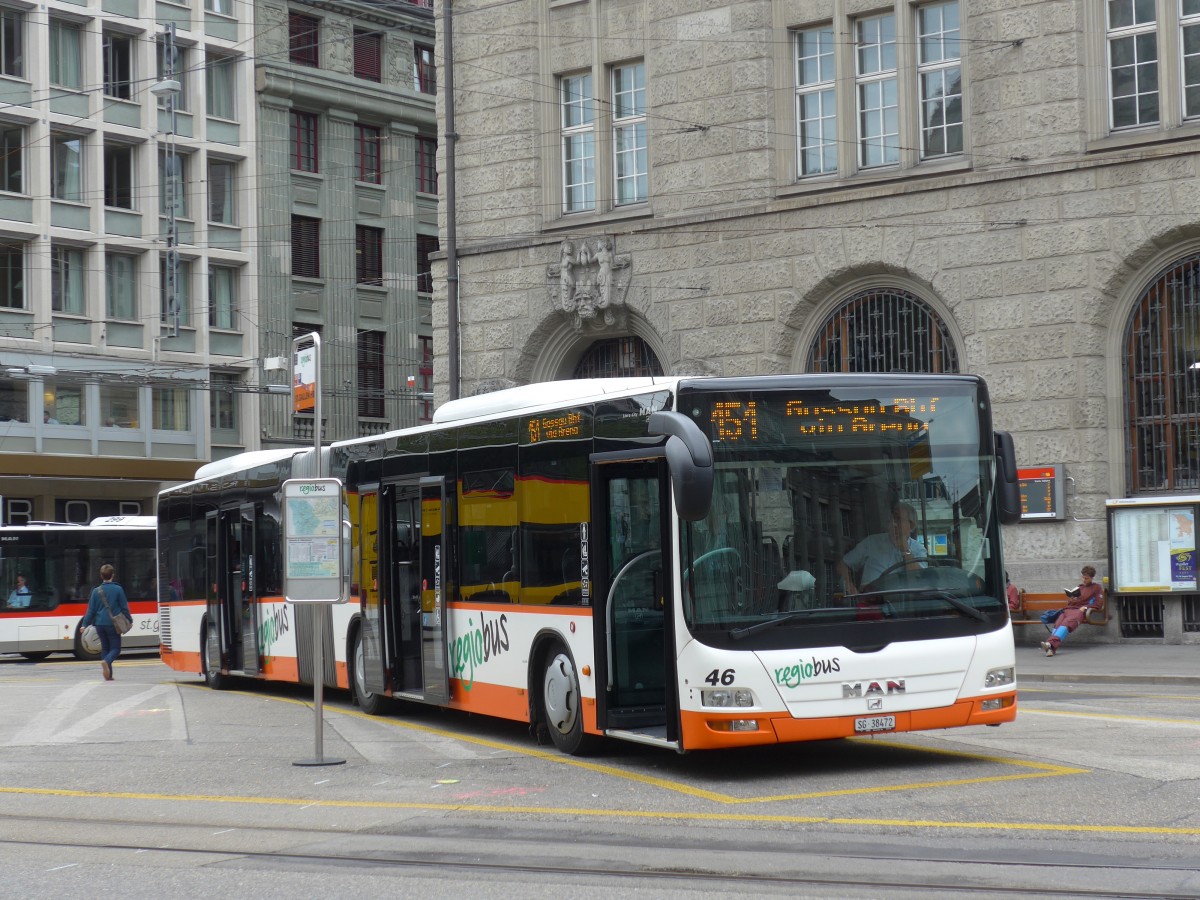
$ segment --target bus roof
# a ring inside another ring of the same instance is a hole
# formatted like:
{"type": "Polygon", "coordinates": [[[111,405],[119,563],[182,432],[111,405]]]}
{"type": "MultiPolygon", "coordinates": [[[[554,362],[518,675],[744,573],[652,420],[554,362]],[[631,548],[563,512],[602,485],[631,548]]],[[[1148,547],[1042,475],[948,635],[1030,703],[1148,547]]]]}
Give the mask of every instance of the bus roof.
{"type": "Polygon", "coordinates": [[[643,391],[656,388],[669,389],[679,381],[677,377],[630,377],[585,379],[548,382],[525,385],[447,402],[435,411],[433,418],[435,425],[477,418],[603,398],[612,394],[643,391]]]}
{"type": "Polygon", "coordinates": [[[156,516],[151,516],[114,515],[95,518],[89,523],[93,527],[156,527],[156,516]]]}
{"type": "Polygon", "coordinates": [[[231,474],[262,465],[270,464],[291,458],[297,454],[306,452],[306,448],[278,448],[272,449],[246,452],[205,464],[197,469],[193,481],[200,481],[231,474]]]}

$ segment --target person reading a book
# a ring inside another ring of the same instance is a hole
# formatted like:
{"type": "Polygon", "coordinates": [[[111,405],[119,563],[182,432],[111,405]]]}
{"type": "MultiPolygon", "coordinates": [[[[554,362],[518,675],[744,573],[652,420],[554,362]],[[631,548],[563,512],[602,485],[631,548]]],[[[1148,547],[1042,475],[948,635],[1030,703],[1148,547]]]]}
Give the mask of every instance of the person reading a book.
{"type": "Polygon", "coordinates": [[[1064,591],[1067,599],[1067,606],[1060,611],[1053,624],[1052,632],[1048,640],[1039,644],[1048,658],[1054,656],[1066,637],[1082,624],[1086,619],[1088,609],[1098,608],[1103,600],[1103,587],[1093,581],[1096,574],[1095,568],[1086,564],[1081,571],[1082,581],[1077,588],[1064,591]]]}

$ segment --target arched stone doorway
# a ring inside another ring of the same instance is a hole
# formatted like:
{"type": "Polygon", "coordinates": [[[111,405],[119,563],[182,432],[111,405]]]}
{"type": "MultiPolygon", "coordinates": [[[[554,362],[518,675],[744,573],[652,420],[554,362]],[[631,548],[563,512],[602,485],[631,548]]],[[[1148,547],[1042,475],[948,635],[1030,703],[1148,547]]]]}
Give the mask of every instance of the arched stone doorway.
{"type": "Polygon", "coordinates": [[[573,378],[660,376],[664,374],[662,366],[654,352],[642,338],[635,336],[625,336],[594,341],[584,352],[572,374],[573,378]]]}
{"type": "Polygon", "coordinates": [[[956,373],[959,369],[958,355],[946,324],[927,303],[908,291],[896,289],[871,289],[856,293],[839,305],[820,326],[810,347],[806,368],[809,372],[871,372],[956,373]]]}

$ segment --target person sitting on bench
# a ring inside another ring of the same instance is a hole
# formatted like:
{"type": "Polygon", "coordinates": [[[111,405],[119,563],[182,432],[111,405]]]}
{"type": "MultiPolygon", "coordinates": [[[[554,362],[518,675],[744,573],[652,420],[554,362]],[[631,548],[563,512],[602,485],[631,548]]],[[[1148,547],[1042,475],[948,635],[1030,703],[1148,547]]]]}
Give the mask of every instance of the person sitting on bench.
{"type": "Polygon", "coordinates": [[[1096,571],[1094,567],[1086,565],[1081,570],[1082,582],[1069,598],[1068,605],[1061,611],[1054,621],[1052,632],[1048,640],[1039,644],[1048,658],[1054,656],[1066,637],[1083,623],[1086,619],[1088,609],[1097,608],[1103,600],[1103,587],[1093,581],[1096,571]]]}

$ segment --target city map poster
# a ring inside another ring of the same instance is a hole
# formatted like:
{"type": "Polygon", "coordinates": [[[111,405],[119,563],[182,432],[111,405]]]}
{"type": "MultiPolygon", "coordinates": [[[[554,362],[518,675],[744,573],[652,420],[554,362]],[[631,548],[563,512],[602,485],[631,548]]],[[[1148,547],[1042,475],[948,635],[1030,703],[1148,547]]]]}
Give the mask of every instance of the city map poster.
{"type": "Polygon", "coordinates": [[[304,495],[287,497],[287,556],[288,578],[336,578],[338,574],[338,542],[340,526],[340,500],[338,496],[304,495]]]}
{"type": "Polygon", "coordinates": [[[1111,508],[1111,521],[1115,586],[1118,592],[1152,592],[1193,591],[1197,590],[1195,523],[1195,507],[1191,505],[1181,506],[1132,506],[1111,508]]]}

